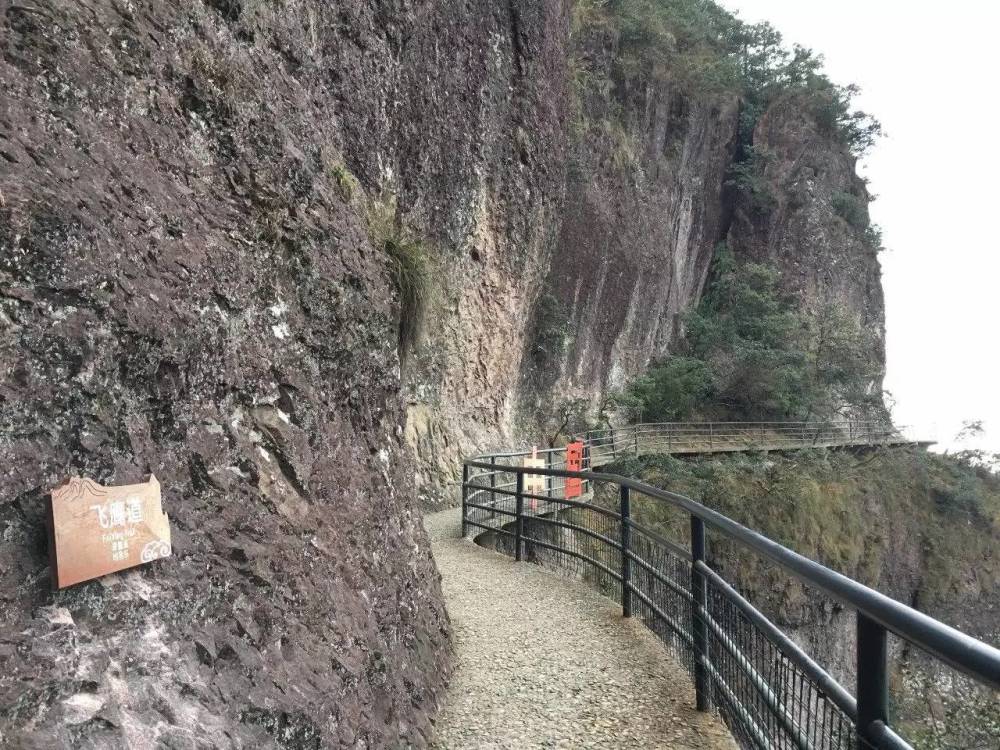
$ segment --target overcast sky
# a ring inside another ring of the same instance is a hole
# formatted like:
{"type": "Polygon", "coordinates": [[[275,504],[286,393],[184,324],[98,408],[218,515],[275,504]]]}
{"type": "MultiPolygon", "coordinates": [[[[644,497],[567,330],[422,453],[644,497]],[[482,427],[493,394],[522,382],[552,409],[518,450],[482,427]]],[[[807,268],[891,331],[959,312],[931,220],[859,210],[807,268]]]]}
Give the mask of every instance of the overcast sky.
{"type": "Polygon", "coordinates": [[[1000,369],[995,338],[1000,309],[1000,243],[994,220],[1000,175],[1000,148],[996,142],[1000,121],[995,38],[1000,22],[1000,3],[984,0],[953,0],[949,3],[893,0],[840,0],[822,3],[805,0],[720,0],[745,21],[769,20],[789,43],[799,43],[825,55],[827,73],[837,84],[856,83],[864,89],[857,105],[880,119],[887,133],[860,168],[877,200],[870,206],[874,221],[881,225],[887,250],[881,256],[887,300],[888,368],[886,387],[894,396],[896,423],[916,426],[923,435],[934,431],[943,444],[949,444],[964,420],[983,419],[988,432],[978,446],[1000,452],[1000,369]]]}

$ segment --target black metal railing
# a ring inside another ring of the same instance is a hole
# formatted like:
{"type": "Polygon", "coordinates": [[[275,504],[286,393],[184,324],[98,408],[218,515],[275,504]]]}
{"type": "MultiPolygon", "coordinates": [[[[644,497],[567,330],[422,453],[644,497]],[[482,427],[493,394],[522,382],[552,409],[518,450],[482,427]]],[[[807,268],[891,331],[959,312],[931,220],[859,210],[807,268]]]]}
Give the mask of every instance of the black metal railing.
{"type": "Polygon", "coordinates": [[[590,582],[622,605],[623,615],[639,617],[672,650],[693,676],[697,707],[704,712],[715,706],[741,747],[762,750],[904,749],[911,746],[890,727],[888,693],[888,637],[891,633],[989,689],[1000,689],[1000,651],[817,563],[688,498],[621,476],[588,471],[566,471],[564,449],[545,450],[548,469],[515,465],[527,452],[498,454],[465,461],[462,489],[462,533],[491,539],[496,548],[521,561],[535,562],[590,582]],[[745,598],[709,564],[709,531],[781,566],[785,571],[856,612],[856,691],[854,696],[745,598]],[[631,508],[638,498],[666,505],[690,517],[690,537],[687,549],[635,521],[631,508]],[[615,502],[595,503],[592,490],[597,485],[618,490],[615,502]],[[573,499],[565,497],[565,478],[582,479],[584,494],[573,499]],[[526,475],[537,491],[539,475],[545,478],[544,491],[526,492],[526,475]]]}

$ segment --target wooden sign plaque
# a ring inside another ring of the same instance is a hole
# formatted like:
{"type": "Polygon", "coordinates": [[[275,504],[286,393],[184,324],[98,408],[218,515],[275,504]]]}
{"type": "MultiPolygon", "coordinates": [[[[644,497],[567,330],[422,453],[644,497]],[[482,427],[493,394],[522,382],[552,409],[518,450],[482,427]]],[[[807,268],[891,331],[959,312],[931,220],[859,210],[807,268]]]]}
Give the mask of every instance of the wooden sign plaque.
{"type": "Polygon", "coordinates": [[[62,588],[171,555],[170,522],[161,507],[160,484],[153,475],[147,483],[114,487],[105,487],[89,479],[73,478],[61,487],[52,490],[50,510],[51,564],[56,588],[62,588]]]}

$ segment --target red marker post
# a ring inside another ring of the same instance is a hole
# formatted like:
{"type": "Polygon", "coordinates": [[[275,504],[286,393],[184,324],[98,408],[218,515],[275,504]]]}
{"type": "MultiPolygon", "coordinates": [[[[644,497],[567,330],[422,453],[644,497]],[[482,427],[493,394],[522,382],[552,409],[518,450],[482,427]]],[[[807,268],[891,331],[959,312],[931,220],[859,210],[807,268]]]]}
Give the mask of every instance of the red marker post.
{"type": "MultiPolygon", "coordinates": [[[[566,469],[569,471],[582,471],[584,442],[576,441],[568,444],[566,448],[566,469]]],[[[569,499],[582,496],[582,480],[579,478],[567,477],[565,481],[565,497],[569,499]]]]}

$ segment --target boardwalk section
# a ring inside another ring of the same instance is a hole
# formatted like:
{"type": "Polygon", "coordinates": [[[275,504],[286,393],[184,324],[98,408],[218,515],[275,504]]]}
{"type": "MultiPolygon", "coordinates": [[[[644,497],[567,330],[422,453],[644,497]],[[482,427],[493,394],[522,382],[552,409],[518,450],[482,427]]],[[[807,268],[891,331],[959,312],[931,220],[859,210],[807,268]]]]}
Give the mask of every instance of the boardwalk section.
{"type": "Polygon", "coordinates": [[[522,748],[675,748],[679,750],[734,750],[735,744],[717,716],[695,711],[693,686],[687,674],[643,623],[622,618],[620,607],[582,583],[570,581],[530,564],[515,564],[511,559],[460,538],[460,515],[456,509],[426,517],[454,633],[457,665],[447,700],[437,722],[434,746],[440,750],[522,748]]]}
{"type": "Polygon", "coordinates": [[[624,457],[657,454],[689,455],[754,451],[781,451],[817,448],[853,448],[915,444],[902,433],[904,429],[880,422],[846,422],[706,422],[684,423],[645,423],[588,432],[584,442],[588,449],[589,465],[596,468],[624,457]]]}

